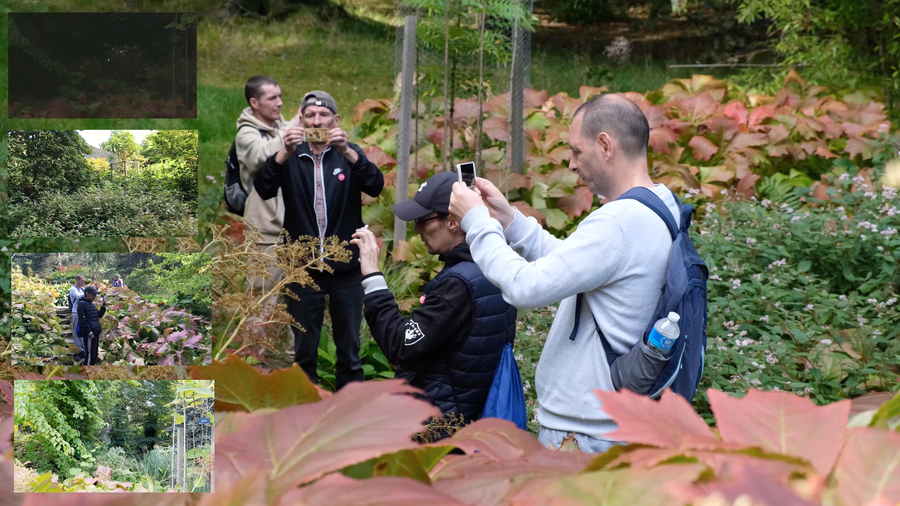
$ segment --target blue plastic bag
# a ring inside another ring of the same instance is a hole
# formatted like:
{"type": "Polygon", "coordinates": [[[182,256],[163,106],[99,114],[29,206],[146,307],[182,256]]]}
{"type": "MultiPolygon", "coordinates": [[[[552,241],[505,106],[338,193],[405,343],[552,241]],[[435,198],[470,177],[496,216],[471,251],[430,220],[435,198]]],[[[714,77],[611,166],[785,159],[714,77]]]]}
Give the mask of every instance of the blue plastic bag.
{"type": "Polygon", "coordinates": [[[491,385],[481,418],[490,417],[512,421],[520,429],[527,430],[527,414],[523,388],[520,373],[513,354],[512,343],[507,343],[502,353],[500,362],[491,385]]]}

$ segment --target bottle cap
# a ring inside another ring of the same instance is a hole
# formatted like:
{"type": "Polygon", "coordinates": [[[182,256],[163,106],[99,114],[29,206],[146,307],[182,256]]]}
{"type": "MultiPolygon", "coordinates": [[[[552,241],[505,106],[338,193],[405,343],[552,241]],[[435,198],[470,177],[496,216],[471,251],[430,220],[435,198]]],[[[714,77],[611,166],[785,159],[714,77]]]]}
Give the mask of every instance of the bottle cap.
{"type": "Polygon", "coordinates": [[[680,316],[676,313],[675,312],[671,312],[667,315],[668,319],[674,323],[676,323],[680,320],[680,316]]]}

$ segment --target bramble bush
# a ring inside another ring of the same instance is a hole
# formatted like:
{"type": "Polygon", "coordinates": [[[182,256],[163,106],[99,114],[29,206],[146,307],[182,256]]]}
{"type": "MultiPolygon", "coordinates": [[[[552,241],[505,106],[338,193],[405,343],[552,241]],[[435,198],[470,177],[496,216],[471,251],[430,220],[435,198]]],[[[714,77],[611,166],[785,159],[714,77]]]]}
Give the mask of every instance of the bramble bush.
{"type": "Polygon", "coordinates": [[[11,235],[18,237],[62,237],[66,236],[111,237],[191,236],[196,234],[197,224],[193,209],[177,198],[176,194],[162,184],[151,182],[149,187],[142,178],[118,178],[113,182],[109,182],[74,193],[46,192],[38,201],[24,201],[9,207],[9,219],[11,235]]]}

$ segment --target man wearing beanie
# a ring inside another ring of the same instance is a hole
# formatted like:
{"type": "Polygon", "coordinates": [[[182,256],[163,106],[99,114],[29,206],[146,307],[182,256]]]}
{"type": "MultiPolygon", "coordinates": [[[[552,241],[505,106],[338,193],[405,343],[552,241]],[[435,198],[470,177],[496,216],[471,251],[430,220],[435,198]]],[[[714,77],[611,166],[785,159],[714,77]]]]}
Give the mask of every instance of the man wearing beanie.
{"type": "Polygon", "coordinates": [[[500,291],[486,279],[472,259],[465,235],[458,223],[449,219],[449,204],[453,183],[457,181],[457,173],[443,172],[434,175],[421,185],[414,198],[393,206],[395,215],[405,221],[415,221],[415,229],[425,243],[430,254],[438,254],[445,268],[426,285],[421,307],[413,311],[409,319],[403,318],[378,266],[378,248],[374,235],[367,229],[356,230],[352,243],[359,247],[366,318],[375,340],[390,363],[401,368],[396,376],[423,390],[427,399],[440,409],[445,416],[452,414],[468,423],[480,418],[505,345],[514,341],[517,310],[504,301],[500,291]]]}
{"type": "MultiPolygon", "coordinates": [[[[376,198],[383,188],[384,178],[379,168],[369,161],[359,146],[348,142],[347,133],[339,127],[340,118],[334,98],[324,91],[313,91],[304,95],[301,105],[301,126],[288,129],[283,136],[284,147],[269,157],[252,184],[262,199],[275,198],[281,189],[284,203],[284,228],[292,242],[302,236],[318,237],[323,241],[330,236],[349,242],[355,230],[363,226],[361,213],[362,193],[376,198]],[[305,142],[304,131],[312,128],[328,129],[327,142],[305,142]]],[[[328,294],[337,357],[335,386],[338,390],[351,381],[361,381],[365,378],[359,357],[363,294],[357,247],[351,246],[353,257],[350,263],[328,262],[335,272],[314,271],[310,273],[319,290],[310,286],[288,285],[298,299],[286,297],[288,311],[303,330],[294,329],[294,360],[314,383],[318,383],[317,364],[319,339],[324,316],[325,298],[328,294]]]]}

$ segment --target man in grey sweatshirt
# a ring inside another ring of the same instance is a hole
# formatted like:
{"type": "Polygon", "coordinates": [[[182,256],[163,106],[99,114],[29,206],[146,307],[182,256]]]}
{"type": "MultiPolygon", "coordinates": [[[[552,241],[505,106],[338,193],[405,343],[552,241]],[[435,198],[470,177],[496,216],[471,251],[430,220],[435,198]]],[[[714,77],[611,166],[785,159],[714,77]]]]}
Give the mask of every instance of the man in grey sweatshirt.
{"type": "Polygon", "coordinates": [[[567,140],[572,152],[568,168],[578,173],[593,194],[606,196],[611,201],[587,216],[570,236],[562,240],[545,231],[533,217],[527,218],[508,203],[501,192],[486,179],[476,178],[476,191],[456,182],[450,204],[451,216],[460,221],[475,262],[491,282],[500,288],[506,302],[519,308],[535,308],[561,302],[539,359],[535,380],[539,407],[537,418],[542,427],[539,438],[544,445],[558,447],[566,437],[573,436],[584,452],[604,452],[616,442],[603,437],[617,426],[603,410],[594,390],[614,390],[605,353],[595,326],[600,326],[615,352],[625,353],[637,343],[653,316],[663,283],[672,239],[665,223],[651,210],[635,200],[614,200],[628,190],[640,186],[650,189],[666,203],[677,221],[681,212],[670,190],[651,181],[647,168],[648,122],[640,108],[622,96],[609,94],[592,98],[575,111],[567,140]],[[586,294],[581,308],[575,308],[578,293],[586,294]]]}

